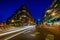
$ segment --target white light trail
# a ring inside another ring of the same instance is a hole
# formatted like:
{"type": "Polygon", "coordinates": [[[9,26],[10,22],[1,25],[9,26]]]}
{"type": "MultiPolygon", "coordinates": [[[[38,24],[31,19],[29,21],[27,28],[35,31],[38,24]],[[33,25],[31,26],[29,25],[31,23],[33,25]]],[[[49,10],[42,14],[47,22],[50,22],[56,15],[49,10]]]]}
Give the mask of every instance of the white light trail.
{"type": "Polygon", "coordinates": [[[8,35],[9,34],[17,32],[30,28],[34,27],[36,25],[31,25],[33,26],[26,26],[17,30],[16,30],[9,32],[4,33],[0,34],[0,36],[8,35]]]}
{"type": "MultiPolygon", "coordinates": [[[[4,40],[8,40],[16,36],[25,32],[30,29],[31,28],[36,27],[34,26],[29,26],[26,28],[27,30],[25,30],[16,34],[9,37],[4,40]],[[28,28],[29,29],[27,29],[27,28],[28,28]]],[[[28,32],[30,32],[29,30],[28,32]]]]}
{"type": "MultiPolygon", "coordinates": [[[[8,40],[14,37],[27,31],[28,30],[24,30],[24,31],[18,33],[9,37],[3,40],[8,40]]],[[[28,32],[30,32],[29,30],[28,32]]]]}

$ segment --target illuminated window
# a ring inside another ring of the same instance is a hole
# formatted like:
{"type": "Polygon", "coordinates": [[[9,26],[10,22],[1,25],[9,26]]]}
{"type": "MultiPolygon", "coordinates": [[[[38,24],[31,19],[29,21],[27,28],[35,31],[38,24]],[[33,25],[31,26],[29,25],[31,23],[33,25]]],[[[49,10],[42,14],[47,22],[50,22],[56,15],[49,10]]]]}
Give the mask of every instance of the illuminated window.
{"type": "Polygon", "coordinates": [[[26,10],[22,10],[22,12],[26,12],[26,10]]]}
{"type": "Polygon", "coordinates": [[[22,15],[22,17],[26,17],[26,15],[22,15]]]}
{"type": "Polygon", "coordinates": [[[49,13],[53,10],[48,10],[45,12],[49,13]]]}

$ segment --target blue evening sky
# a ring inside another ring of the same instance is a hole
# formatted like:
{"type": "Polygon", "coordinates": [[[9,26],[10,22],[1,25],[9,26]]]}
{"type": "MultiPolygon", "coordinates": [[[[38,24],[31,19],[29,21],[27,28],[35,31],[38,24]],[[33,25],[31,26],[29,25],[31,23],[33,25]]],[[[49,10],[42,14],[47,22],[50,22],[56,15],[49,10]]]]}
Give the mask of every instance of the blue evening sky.
{"type": "Polygon", "coordinates": [[[14,13],[14,11],[16,11],[22,4],[26,4],[28,8],[36,22],[39,20],[37,19],[42,20],[44,12],[46,9],[48,7],[52,4],[53,0],[0,0],[0,21],[4,21],[14,13]]]}

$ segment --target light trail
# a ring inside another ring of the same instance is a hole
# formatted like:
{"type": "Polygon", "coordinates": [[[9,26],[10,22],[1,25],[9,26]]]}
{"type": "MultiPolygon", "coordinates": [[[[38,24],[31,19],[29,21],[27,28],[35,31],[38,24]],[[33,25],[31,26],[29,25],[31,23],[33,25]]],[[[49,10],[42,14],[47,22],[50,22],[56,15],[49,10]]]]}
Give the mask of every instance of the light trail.
{"type": "Polygon", "coordinates": [[[16,30],[9,32],[4,33],[0,34],[0,36],[8,35],[9,34],[17,32],[24,30],[28,28],[31,28],[35,26],[36,25],[31,25],[33,26],[26,26],[17,30],[16,30]]]}
{"type": "Polygon", "coordinates": [[[27,30],[30,30],[30,28],[34,28],[36,26],[29,26],[26,28],[27,29],[23,31],[11,36],[3,40],[8,40],[16,36],[25,32],[31,32],[27,30]]]}
{"type": "MultiPolygon", "coordinates": [[[[8,40],[14,37],[27,31],[28,30],[24,30],[24,31],[18,33],[9,37],[3,40],[8,40]]],[[[29,30],[28,32],[30,32],[29,30]]]]}

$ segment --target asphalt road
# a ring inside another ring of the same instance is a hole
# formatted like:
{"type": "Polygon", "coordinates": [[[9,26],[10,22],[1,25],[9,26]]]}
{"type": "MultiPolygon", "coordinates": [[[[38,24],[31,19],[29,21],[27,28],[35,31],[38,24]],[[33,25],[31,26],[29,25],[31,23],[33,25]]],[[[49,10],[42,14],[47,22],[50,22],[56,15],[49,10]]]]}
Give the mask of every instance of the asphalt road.
{"type": "Polygon", "coordinates": [[[7,40],[40,40],[40,38],[41,37],[37,36],[38,32],[37,33],[35,27],[30,28],[23,31],[25,32],[22,32],[22,33],[18,35],[13,37],[7,38],[7,40]]]}

